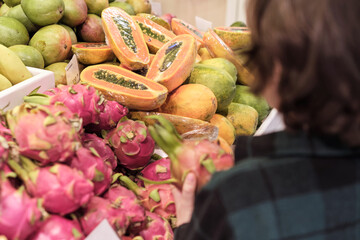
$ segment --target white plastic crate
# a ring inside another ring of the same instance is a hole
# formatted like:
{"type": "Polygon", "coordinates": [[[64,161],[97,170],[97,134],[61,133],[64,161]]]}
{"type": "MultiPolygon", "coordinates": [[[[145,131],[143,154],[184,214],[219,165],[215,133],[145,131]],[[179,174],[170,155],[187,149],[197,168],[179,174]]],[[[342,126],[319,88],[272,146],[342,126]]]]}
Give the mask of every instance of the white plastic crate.
{"type": "Polygon", "coordinates": [[[35,89],[39,87],[38,93],[41,93],[51,88],[55,88],[55,80],[54,73],[50,71],[31,67],[27,67],[33,76],[32,77],[21,82],[11,87],[0,92],[0,110],[6,111],[11,109],[18,105],[23,104],[23,97],[27,95],[35,89]]]}

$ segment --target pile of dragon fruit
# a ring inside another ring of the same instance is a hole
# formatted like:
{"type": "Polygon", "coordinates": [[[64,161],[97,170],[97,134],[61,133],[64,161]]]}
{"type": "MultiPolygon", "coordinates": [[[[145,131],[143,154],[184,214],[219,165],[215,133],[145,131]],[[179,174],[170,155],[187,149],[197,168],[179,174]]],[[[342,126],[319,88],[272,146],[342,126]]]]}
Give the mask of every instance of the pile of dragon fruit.
{"type": "Polygon", "coordinates": [[[42,94],[34,92],[23,98],[26,102],[1,115],[0,124],[0,236],[4,236],[8,239],[27,240],[56,239],[83,239],[95,229],[99,223],[106,219],[121,239],[167,240],[173,238],[173,229],[176,225],[176,210],[172,191],[173,187],[181,187],[184,175],[191,171],[197,175],[199,189],[207,182],[215,171],[225,170],[233,166],[233,155],[224,152],[216,143],[205,140],[198,141],[182,140],[171,123],[159,116],[151,116],[158,121],[155,125],[147,126],[142,122],[128,119],[129,110],[115,101],[108,101],[93,88],[82,84],[69,86],[59,86],[42,94]],[[162,158],[154,152],[155,145],[159,146],[170,157],[162,158]]]}

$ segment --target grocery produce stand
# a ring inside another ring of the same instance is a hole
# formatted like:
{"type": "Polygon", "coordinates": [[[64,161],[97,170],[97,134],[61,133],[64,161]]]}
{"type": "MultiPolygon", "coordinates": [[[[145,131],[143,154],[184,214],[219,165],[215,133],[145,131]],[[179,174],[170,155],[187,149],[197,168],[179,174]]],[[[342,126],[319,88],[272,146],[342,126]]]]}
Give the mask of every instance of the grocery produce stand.
{"type": "MultiPolygon", "coordinates": [[[[248,86],[255,78],[242,60],[242,51],[249,46],[251,33],[246,27],[229,27],[230,18],[224,14],[223,26],[199,18],[204,25],[197,26],[169,13],[161,14],[150,5],[159,6],[162,1],[130,0],[124,1],[54,0],[47,6],[39,0],[1,0],[0,18],[0,213],[0,238],[37,240],[43,235],[68,239],[150,239],[159,234],[165,239],[173,239],[173,230],[176,225],[176,211],[171,189],[174,184],[180,188],[184,174],[195,169],[185,169],[183,152],[192,152],[194,165],[199,164],[198,189],[206,184],[214,171],[227,170],[233,166],[234,158],[232,150],[235,137],[241,135],[257,136],[285,129],[281,114],[275,109],[271,109],[265,100],[251,93],[248,86]],[[221,161],[221,168],[214,166],[214,160],[221,161]],[[23,219],[24,224],[18,225],[15,219],[23,219]],[[208,30],[205,26],[215,25],[208,30]],[[8,204],[17,201],[18,205],[8,204]]],[[[220,8],[227,12],[232,8],[227,5],[220,8]]]]}

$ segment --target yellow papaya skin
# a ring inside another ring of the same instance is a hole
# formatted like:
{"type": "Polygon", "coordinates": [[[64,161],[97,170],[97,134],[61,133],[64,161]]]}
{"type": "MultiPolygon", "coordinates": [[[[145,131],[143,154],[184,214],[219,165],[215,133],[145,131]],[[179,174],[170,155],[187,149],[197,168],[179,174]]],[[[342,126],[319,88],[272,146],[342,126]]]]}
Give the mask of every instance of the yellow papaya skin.
{"type": "Polygon", "coordinates": [[[213,58],[217,57],[222,58],[224,58],[228,60],[234,64],[237,70],[238,74],[238,81],[243,84],[248,85],[249,85],[254,81],[254,77],[245,66],[244,66],[242,61],[238,58],[236,56],[230,47],[227,46],[222,40],[214,31],[210,29],[210,30],[205,33],[203,39],[205,47],[206,47],[213,58]]]}
{"type": "Polygon", "coordinates": [[[250,47],[251,43],[251,34],[248,28],[246,27],[216,27],[215,29],[214,27],[214,32],[223,40],[225,44],[231,48],[232,50],[236,51],[236,50],[250,47]]]}
{"type": "Polygon", "coordinates": [[[129,69],[134,70],[139,70],[144,68],[148,68],[150,60],[149,50],[147,46],[142,32],[140,27],[133,18],[123,10],[119,8],[115,7],[109,7],[102,11],[101,17],[102,21],[103,28],[107,39],[110,46],[116,56],[120,61],[122,65],[129,69]]]}
{"type": "Polygon", "coordinates": [[[234,126],[231,123],[226,117],[219,114],[215,114],[210,120],[210,123],[214,125],[219,128],[219,137],[220,137],[224,140],[230,145],[231,145],[234,143],[236,135],[234,126]]]}
{"type": "Polygon", "coordinates": [[[234,127],[236,132],[236,136],[247,135],[252,135],[255,133],[258,123],[258,114],[256,110],[252,107],[247,105],[235,103],[231,103],[228,108],[228,113],[226,117],[231,122],[234,127]]]}

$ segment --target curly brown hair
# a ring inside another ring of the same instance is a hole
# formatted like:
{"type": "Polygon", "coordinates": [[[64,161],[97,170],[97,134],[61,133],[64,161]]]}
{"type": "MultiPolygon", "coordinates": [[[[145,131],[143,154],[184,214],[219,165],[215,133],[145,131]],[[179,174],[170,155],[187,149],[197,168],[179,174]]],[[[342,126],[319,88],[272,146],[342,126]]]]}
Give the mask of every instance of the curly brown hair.
{"type": "Polygon", "coordinates": [[[359,30],[360,16],[360,0],[248,0],[248,23],[252,33],[252,47],[249,51],[249,66],[257,77],[251,89],[258,94],[262,93],[271,79],[276,61],[283,67],[278,88],[280,99],[279,111],[283,114],[285,123],[288,129],[297,130],[302,130],[315,134],[337,135],[350,146],[360,146],[360,34],[359,30]]]}

